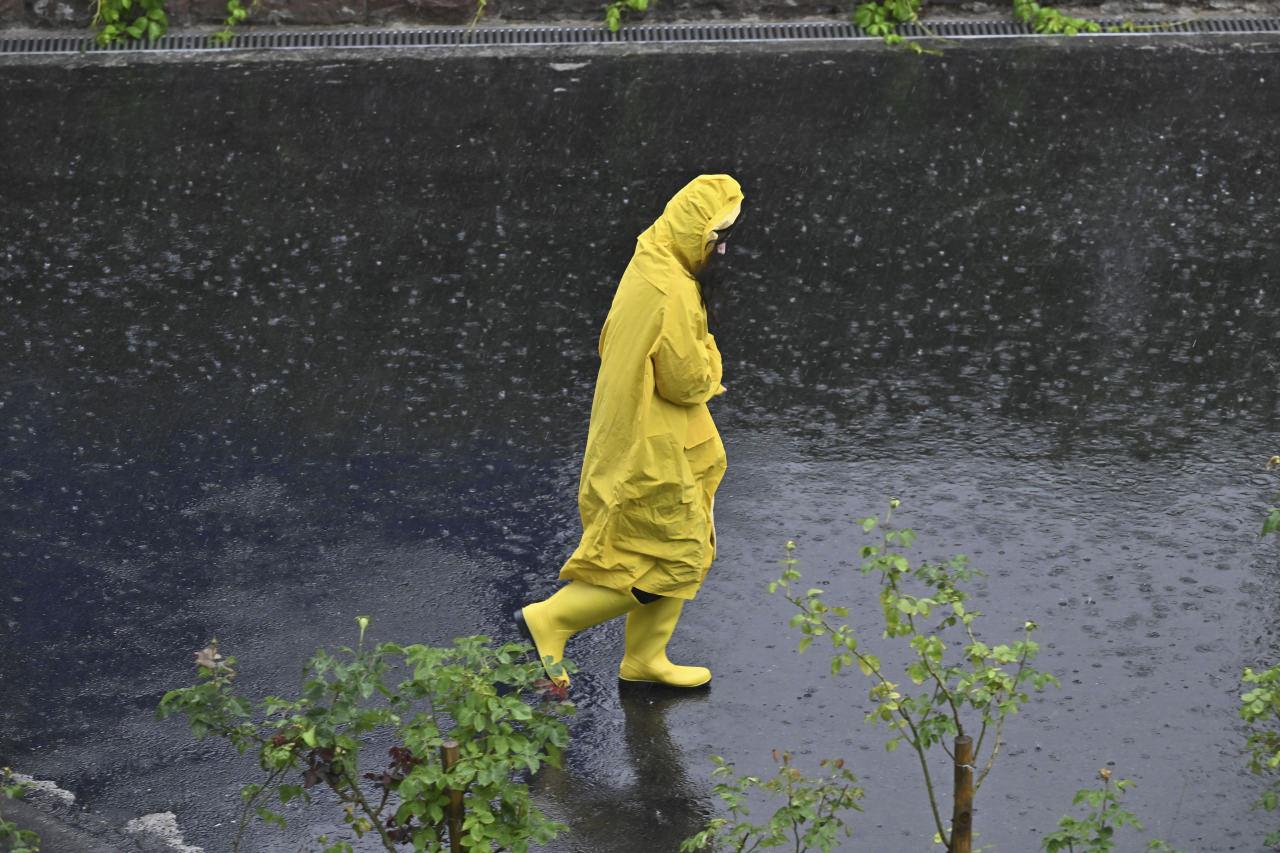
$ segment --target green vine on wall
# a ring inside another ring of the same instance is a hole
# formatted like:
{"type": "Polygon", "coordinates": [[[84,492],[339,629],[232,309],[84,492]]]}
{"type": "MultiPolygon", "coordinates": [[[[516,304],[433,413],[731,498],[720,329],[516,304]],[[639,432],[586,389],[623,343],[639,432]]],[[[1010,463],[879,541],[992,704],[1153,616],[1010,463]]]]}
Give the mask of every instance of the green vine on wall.
{"type": "Polygon", "coordinates": [[[1075,35],[1079,33],[1095,33],[1102,31],[1102,25],[1095,21],[1068,16],[1051,7],[1042,6],[1032,0],[1013,0],[1014,16],[1020,23],[1029,24],[1036,33],[1049,34],[1075,35]]]}
{"type": "MultiPolygon", "coordinates": [[[[870,0],[857,5],[852,16],[854,23],[868,35],[881,38],[887,45],[906,49],[917,54],[940,55],[940,51],[928,44],[944,44],[947,40],[930,31],[920,17],[922,0],[870,0]],[[899,29],[906,24],[913,24],[924,33],[924,40],[908,39],[899,29]]],[[[1185,22],[1179,21],[1149,25],[1139,25],[1132,21],[1106,26],[1095,20],[1070,16],[1050,6],[1045,6],[1032,0],[1012,0],[1013,17],[1017,22],[1029,25],[1034,33],[1049,35],[1073,35],[1099,32],[1130,33],[1171,29],[1185,22]]],[[[625,12],[644,13],[649,9],[650,0],[612,0],[604,6],[604,25],[615,34],[623,24],[625,12]]]]}
{"type": "MultiPolygon", "coordinates": [[[[905,24],[915,24],[924,31],[928,41],[942,42],[946,41],[930,32],[920,19],[921,0],[871,0],[857,6],[853,14],[853,21],[868,35],[881,38],[887,45],[901,47],[918,54],[940,55],[938,50],[916,40],[908,40],[898,29],[905,24]]],[[[1014,17],[1018,22],[1030,25],[1034,32],[1042,34],[1067,35],[1101,32],[1104,28],[1099,22],[1067,15],[1052,7],[1041,5],[1033,0],[1012,0],[1014,17]]],[[[613,0],[605,6],[604,23],[610,32],[618,32],[623,22],[625,12],[645,13],[651,0],[613,0]]],[[[1105,28],[1113,32],[1136,32],[1141,30],[1162,29],[1172,25],[1139,26],[1131,22],[1105,28]]]]}
{"type": "MultiPolygon", "coordinates": [[[[95,0],[94,14],[91,25],[95,32],[95,39],[104,46],[127,41],[156,41],[168,31],[169,21],[165,6],[165,0],[95,0]]],[[[211,35],[212,41],[224,45],[229,43],[234,34],[234,28],[245,21],[257,2],[253,0],[248,7],[240,0],[227,0],[226,6],[227,14],[221,29],[211,35]]]]}
{"type": "MultiPolygon", "coordinates": [[[[854,10],[853,21],[868,35],[881,38],[888,46],[900,46],[919,54],[939,55],[939,50],[927,47],[919,41],[906,39],[898,29],[905,24],[915,24],[925,30],[928,40],[936,42],[944,41],[928,31],[919,17],[920,0],[873,0],[861,4],[854,10]]],[[[1033,0],[1013,0],[1013,16],[1018,22],[1030,25],[1034,32],[1042,34],[1071,35],[1100,32],[1103,28],[1099,22],[1066,15],[1051,7],[1041,5],[1033,0]]],[[[1127,28],[1119,27],[1110,29],[1134,31],[1140,28],[1130,23],[1127,28]]]]}
{"type": "Polygon", "coordinates": [[[95,13],[92,22],[98,42],[104,46],[128,39],[153,41],[161,37],[168,29],[168,19],[163,0],[96,0],[95,13]]]}
{"type": "MultiPolygon", "coordinates": [[[[854,22],[868,35],[881,38],[887,45],[902,47],[918,54],[940,55],[940,51],[924,46],[929,43],[941,43],[947,41],[929,31],[919,16],[921,0],[872,0],[858,5],[853,15],[854,22]],[[906,39],[898,29],[905,24],[914,24],[925,33],[925,42],[906,39]]],[[[1097,21],[1067,15],[1052,7],[1042,5],[1032,0],[1012,0],[1013,16],[1019,23],[1028,24],[1035,33],[1049,35],[1075,35],[1083,33],[1132,33],[1172,29],[1186,22],[1180,20],[1143,26],[1130,21],[1106,26],[1097,21]]]]}
{"type": "Polygon", "coordinates": [[[917,53],[923,53],[927,50],[918,42],[914,41],[907,42],[898,31],[898,27],[903,24],[919,22],[920,0],[878,0],[858,5],[853,15],[854,22],[868,35],[881,38],[889,46],[903,46],[917,53]]]}
{"type": "Polygon", "coordinates": [[[649,7],[649,0],[612,0],[605,8],[605,23],[610,32],[617,33],[623,23],[623,16],[625,12],[645,13],[649,7]]]}
{"type": "MultiPolygon", "coordinates": [[[[92,24],[98,42],[104,46],[125,41],[156,41],[168,31],[169,21],[164,0],[96,0],[92,24]]],[[[908,41],[898,30],[903,24],[914,24],[922,28],[931,41],[944,41],[927,30],[919,16],[921,0],[873,0],[859,5],[853,13],[853,20],[867,35],[882,38],[886,45],[903,47],[915,53],[936,55],[940,52],[915,40],[908,41]]],[[[1031,26],[1035,33],[1070,35],[1101,32],[1103,28],[1099,22],[1066,15],[1051,7],[1041,5],[1033,0],[1013,0],[1014,19],[1031,26]]],[[[227,0],[223,27],[211,35],[212,40],[224,46],[231,41],[236,26],[246,21],[257,0],[246,6],[243,0],[227,0]]],[[[610,32],[619,32],[627,13],[645,14],[649,8],[651,0],[611,0],[604,8],[604,23],[610,32]]],[[[1106,28],[1109,32],[1130,32],[1167,28],[1175,24],[1144,26],[1127,22],[1106,28]]],[[[484,14],[487,0],[477,0],[476,12],[469,26],[474,27],[484,14]]]]}
{"type": "MultiPolygon", "coordinates": [[[[223,28],[211,36],[215,42],[225,45],[229,43],[234,34],[233,30],[235,26],[245,21],[250,11],[240,0],[228,0],[226,7],[228,13],[223,23],[223,28]]],[[[252,7],[256,8],[257,2],[253,0],[252,7]]]]}

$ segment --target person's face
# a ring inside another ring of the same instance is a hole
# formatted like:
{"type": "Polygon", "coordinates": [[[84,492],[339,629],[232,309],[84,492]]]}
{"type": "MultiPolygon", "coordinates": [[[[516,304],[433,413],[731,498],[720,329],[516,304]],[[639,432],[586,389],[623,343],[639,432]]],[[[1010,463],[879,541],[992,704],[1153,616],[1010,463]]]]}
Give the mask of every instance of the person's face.
{"type": "Polygon", "coordinates": [[[710,245],[713,247],[711,253],[723,255],[726,253],[729,236],[742,217],[740,215],[737,220],[722,228],[712,231],[710,245]]]}

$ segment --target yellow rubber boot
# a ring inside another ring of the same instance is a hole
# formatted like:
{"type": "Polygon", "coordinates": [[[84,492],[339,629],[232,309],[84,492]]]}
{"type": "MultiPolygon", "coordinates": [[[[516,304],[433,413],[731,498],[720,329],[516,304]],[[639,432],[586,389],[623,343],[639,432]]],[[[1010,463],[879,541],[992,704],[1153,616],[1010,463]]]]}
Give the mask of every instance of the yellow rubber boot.
{"type": "Polygon", "coordinates": [[[687,688],[703,686],[711,680],[711,671],[705,667],[675,665],[668,659],[666,649],[681,613],[684,601],[680,599],[664,597],[634,609],[628,617],[626,627],[626,651],[619,670],[619,679],[630,682],[648,682],[687,688]]]}
{"type": "Polygon", "coordinates": [[[546,600],[528,605],[515,613],[515,621],[524,635],[534,646],[552,681],[562,687],[569,687],[569,677],[557,666],[563,657],[565,645],[569,638],[580,631],[623,614],[637,607],[639,603],[632,594],[574,580],[546,600]]]}

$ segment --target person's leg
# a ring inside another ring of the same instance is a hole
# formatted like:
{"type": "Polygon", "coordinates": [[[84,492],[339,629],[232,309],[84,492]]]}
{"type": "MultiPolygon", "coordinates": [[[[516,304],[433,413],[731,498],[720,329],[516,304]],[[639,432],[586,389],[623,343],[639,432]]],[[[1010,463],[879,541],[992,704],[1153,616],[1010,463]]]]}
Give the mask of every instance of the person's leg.
{"type": "Polygon", "coordinates": [[[552,681],[564,688],[569,685],[569,677],[557,667],[563,656],[565,644],[570,637],[584,629],[616,617],[639,606],[639,601],[631,593],[607,588],[575,580],[566,585],[546,600],[525,606],[514,614],[515,621],[527,640],[533,644],[552,681]]]}
{"type": "Polygon", "coordinates": [[[709,683],[712,677],[709,669],[698,666],[682,666],[674,664],[667,657],[666,648],[681,614],[684,599],[660,597],[658,599],[631,610],[626,623],[626,651],[619,669],[619,679],[631,682],[651,682],[680,687],[698,687],[709,683]]]}

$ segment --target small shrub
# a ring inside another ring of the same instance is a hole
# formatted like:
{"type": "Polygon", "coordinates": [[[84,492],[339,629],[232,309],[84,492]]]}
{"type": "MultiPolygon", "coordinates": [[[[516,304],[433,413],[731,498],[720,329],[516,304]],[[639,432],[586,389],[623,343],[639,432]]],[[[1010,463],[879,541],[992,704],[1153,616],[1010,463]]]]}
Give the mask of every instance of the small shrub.
{"type": "MultiPolygon", "coordinates": [[[[1265,778],[1268,786],[1254,805],[1270,813],[1280,809],[1280,664],[1259,672],[1249,668],[1244,669],[1242,679],[1246,686],[1252,685],[1240,698],[1239,714],[1247,725],[1248,768],[1251,772],[1265,778]]],[[[1272,506],[1260,532],[1262,537],[1280,533],[1280,506],[1272,506]]],[[[1280,828],[1265,835],[1265,842],[1268,846],[1280,847],[1280,828]]],[[[1270,457],[1266,466],[1269,471],[1280,469],[1280,455],[1270,457]]],[[[1272,497],[1273,502],[1280,502],[1279,494],[1272,497]]]]}
{"type": "Polygon", "coordinates": [[[809,777],[793,766],[791,754],[774,750],[773,757],[779,766],[776,776],[764,780],[754,776],[734,776],[734,766],[716,755],[712,759],[716,766],[711,778],[718,781],[712,790],[727,806],[729,817],[713,819],[703,831],[682,842],[680,853],[697,853],[701,851],[731,851],[735,853],[781,847],[801,853],[813,850],[828,853],[853,832],[842,816],[849,811],[862,811],[858,801],[864,796],[855,776],[845,768],[843,759],[821,761],[822,775],[809,777]],[[753,789],[785,800],[766,823],[750,823],[747,801],[753,789]]]}
{"type": "Polygon", "coordinates": [[[770,592],[780,592],[798,610],[789,623],[804,634],[797,645],[800,653],[825,636],[832,646],[831,669],[833,676],[855,666],[873,683],[869,693],[872,707],[864,719],[888,726],[893,733],[885,745],[890,752],[905,743],[916,755],[939,843],[952,850],[952,828],[944,821],[936,781],[939,752],[954,766],[957,759],[950,742],[965,736],[972,740],[974,797],[990,773],[1002,747],[1005,722],[1028,700],[1028,689],[1040,690],[1059,683],[1054,676],[1033,668],[1039,646],[1030,638],[1037,625],[1029,620],[1023,624],[1021,638],[1009,643],[989,644],[979,636],[976,625],[982,614],[968,606],[964,584],[979,574],[962,554],[944,562],[921,561],[913,565],[906,554],[918,537],[911,528],[896,529],[891,522],[900,502],[893,498],[884,516],[863,518],[858,522],[865,533],[879,533],[879,541],[861,547],[861,573],[878,577],[885,638],[906,642],[913,658],[901,676],[886,671],[878,657],[866,649],[847,622],[849,607],[827,604],[820,588],[799,592],[796,586],[801,579],[790,541],[783,575],[769,585],[770,592]],[[921,689],[913,694],[903,681],[921,689]]]}
{"type": "MultiPolygon", "coordinates": [[[[0,848],[10,853],[40,853],[40,839],[36,832],[19,828],[15,821],[6,820],[0,812],[0,848]]],[[[25,790],[25,785],[14,780],[11,768],[0,768],[0,802],[21,797],[25,790]]]]}
{"type": "MultiPolygon", "coordinates": [[[[1121,794],[1133,784],[1128,780],[1112,780],[1112,772],[1105,768],[1099,771],[1098,778],[1103,784],[1102,788],[1078,790],[1073,800],[1073,805],[1086,805],[1086,813],[1083,818],[1064,816],[1058,823],[1058,830],[1045,836],[1041,848],[1047,853],[1108,853],[1116,849],[1115,832],[1127,826],[1139,830],[1144,827],[1137,816],[1121,806],[1121,794]]],[[[1150,840],[1145,849],[1154,853],[1181,853],[1162,840],[1150,840]]]]}
{"type": "MultiPolygon", "coordinates": [[[[1261,531],[1262,537],[1280,532],[1280,505],[1270,507],[1261,531]]],[[[1280,455],[1273,456],[1268,460],[1267,467],[1268,470],[1275,470],[1280,469],[1280,455]]],[[[1280,504],[1280,493],[1272,497],[1273,502],[1280,504]]]]}
{"type": "MultiPolygon", "coordinates": [[[[341,806],[343,822],[357,839],[374,834],[389,851],[405,843],[424,851],[446,851],[451,792],[462,792],[465,817],[457,829],[463,849],[526,851],[532,843],[546,843],[565,827],[544,817],[532,803],[524,779],[545,763],[557,764],[568,737],[562,717],[573,709],[546,679],[541,664],[528,660],[529,647],[520,643],[492,647],[486,637],[459,638],[451,648],[385,643],[367,649],[362,641],[369,619],[360,617],[360,643],[333,656],[320,649],[307,664],[299,698],[266,697],[256,709],[233,689],[235,659],[222,656],[215,641],[195,655],[200,684],[167,692],[158,707],[158,716],[184,715],[196,737],[223,737],[241,752],[255,750],[266,780],[242,787],[243,808],[233,849],[237,850],[251,816],[282,827],[287,819],[267,802],[311,801],[317,787],[330,790],[341,806]],[[369,738],[380,735],[395,741],[382,768],[361,773],[361,750],[369,738]],[[440,751],[449,740],[458,743],[459,760],[447,767],[440,751]],[[403,681],[388,683],[392,669],[404,670],[403,681]]],[[[327,853],[352,850],[351,841],[325,839],[327,853]]]]}
{"type": "MultiPolygon", "coordinates": [[[[1253,685],[1240,698],[1240,715],[1247,725],[1248,770],[1267,780],[1267,787],[1254,805],[1268,812],[1275,812],[1280,806],[1280,664],[1263,671],[1257,672],[1250,668],[1244,669],[1243,680],[1246,685],[1253,685]]],[[[1280,828],[1265,835],[1265,843],[1269,846],[1280,846],[1280,828]]]]}

